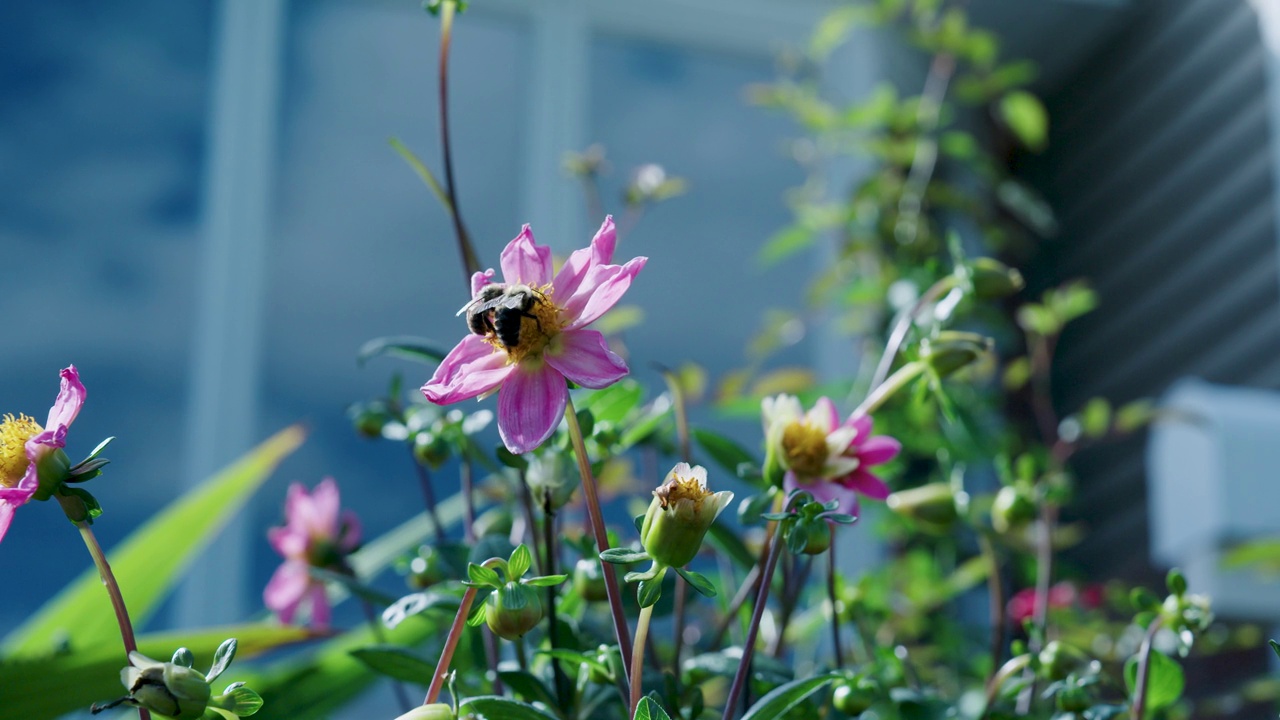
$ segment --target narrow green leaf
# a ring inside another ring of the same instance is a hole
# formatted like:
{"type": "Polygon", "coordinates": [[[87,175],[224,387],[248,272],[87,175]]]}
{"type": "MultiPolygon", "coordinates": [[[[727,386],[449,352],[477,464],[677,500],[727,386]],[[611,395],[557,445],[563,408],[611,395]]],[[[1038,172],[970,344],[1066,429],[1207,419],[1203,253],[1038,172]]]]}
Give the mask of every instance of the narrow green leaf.
{"type": "Polygon", "coordinates": [[[492,718],[502,718],[502,720],[558,720],[555,716],[532,705],[503,697],[493,696],[470,697],[459,705],[459,715],[464,718],[469,714],[479,717],[492,718]]]}
{"type": "Polygon", "coordinates": [[[543,587],[556,586],[562,584],[568,577],[567,573],[547,576],[538,576],[523,580],[521,584],[537,587],[543,587]]]}
{"type": "MultiPolygon", "coordinates": [[[[301,445],[306,433],[297,425],[281,431],[226,469],[183,495],[123,541],[107,555],[136,627],[144,625],[189,564],[269,476],[281,460],[301,445]]],[[[35,656],[50,651],[61,638],[69,635],[74,647],[113,646],[119,642],[118,625],[96,569],[90,567],[19,628],[7,635],[0,652],[8,656],[35,656]]],[[[172,648],[160,655],[167,658],[172,648]]]]}
{"type": "Polygon", "coordinates": [[[419,655],[409,649],[394,645],[376,645],[351,650],[350,654],[373,671],[401,681],[415,683],[424,687],[429,685],[435,673],[435,662],[419,655]]]}
{"type": "Polygon", "coordinates": [[[532,567],[532,557],[528,547],[522,543],[514,549],[510,557],[508,564],[510,575],[509,580],[516,581],[523,577],[528,570],[532,567]]]}
{"type": "MultiPolygon", "coordinates": [[[[41,657],[8,658],[0,663],[0,688],[22,688],[21,692],[0,691],[0,720],[25,720],[56,717],[85,709],[91,704],[123,695],[124,689],[120,682],[120,670],[127,664],[118,637],[114,643],[105,642],[73,646],[72,652],[41,657]]],[[[194,654],[197,668],[211,661],[218,647],[229,635],[237,638],[238,654],[242,659],[255,656],[280,646],[316,638],[316,634],[308,629],[271,623],[234,626],[140,635],[137,639],[140,653],[155,659],[169,658],[178,647],[186,647],[194,654]]],[[[228,674],[235,680],[245,679],[236,666],[228,674]]]]}
{"type": "Polygon", "coordinates": [[[676,568],[677,573],[687,581],[689,585],[701,594],[708,597],[716,597],[717,593],[716,589],[709,579],[699,573],[681,568],[676,568]]]}
{"type": "Polygon", "coordinates": [[[1269,644],[1278,657],[1280,657],[1280,643],[1273,639],[1269,640],[1269,644]]]}
{"type": "Polygon", "coordinates": [[[770,692],[753,705],[741,720],[778,720],[790,717],[789,713],[836,678],[837,674],[827,674],[794,681],[783,685],[770,692]]]}
{"type": "Polygon", "coordinates": [[[500,588],[503,584],[496,571],[488,567],[470,562],[467,569],[469,579],[477,585],[500,588]]]}
{"type": "MultiPolygon", "coordinates": [[[[1185,680],[1182,668],[1177,662],[1154,648],[1150,653],[1145,709],[1148,715],[1169,706],[1178,700],[1184,690],[1185,680]]],[[[1134,698],[1139,657],[1135,655],[1126,662],[1124,672],[1126,687],[1131,698],[1134,698]]]]}
{"type": "Polygon", "coordinates": [[[363,344],[357,353],[357,362],[361,367],[370,359],[381,356],[395,357],[428,364],[436,364],[442,360],[448,352],[432,342],[421,338],[409,336],[388,336],[372,339],[363,344]]]}
{"type": "Polygon", "coordinates": [[[647,580],[641,580],[638,585],[637,592],[637,598],[638,602],[641,607],[649,607],[657,603],[661,596],[662,577],[660,576],[656,578],[647,580]]]}
{"type": "Polygon", "coordinates": [[[618,547],[620,548],[609,548],[600,554],[600,559],[605,562],[616,564],[631,564],[641,562],[650,558],[645,551],[618,547]]]}
{"type": "Polygon", "coordinates": [[[754,456],[735,441],[729,438],[709,430],[699,428],[691,431],[692,435],[697,442],[713,459],[718,464],[736,477],[739,473],[739,466],[745,464],[756,468],[760,464],[754,456]]]}
{"type": "Polygon", "coordinates": [[[206,682],[212,682],[223,673],[234,659],[237,649],[237,639],[233,637],[226,640],[215,650],[214,659],[211,668],[206,677],[206,682]]]}
{"type": "Polygon", "coordinates": [[[394,150],[403,158],[426,185],[448,213],[452,216],[452,205],[446,192],[438,180],[420,159],[406,146],[398,138],[392,137],[388,141],[394,150]]]}

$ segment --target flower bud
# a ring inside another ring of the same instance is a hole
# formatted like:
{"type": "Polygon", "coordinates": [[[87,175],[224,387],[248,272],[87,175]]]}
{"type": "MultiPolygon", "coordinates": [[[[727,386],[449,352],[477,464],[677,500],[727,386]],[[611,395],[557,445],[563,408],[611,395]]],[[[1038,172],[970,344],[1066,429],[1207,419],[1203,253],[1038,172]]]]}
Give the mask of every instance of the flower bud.
{"type": "Polygon", "coordinates": [[[1022,527],[1036,516],[1036,507],[1034,501],[1022,490],[1013,486],[1005,486],[997,493],[992,506],[992,523],[995,530],[1002,534],[1022,527]]]}
{"type": "Polygon", "coordinates": [[[990,338],[974,333],[955,331],[942,331],[932,340],[927,339],[921,342],[920,350],[921,358],[941,377],[946,377],[978,360],[993,349],[993,342],[990,338]]]}
{"type": "Polygon", "coordinates": [[[550,498],[552,510],[557,510],[565,505],[570,500],[580,481],[578,473],[571,470],[565,455],[558,452],[551,452],[533,456],[530,460],[525,478],[537,505],[541,506],[546,498],[550,498]]]}
{"type": "Polygon", "coordinates": [[[1062,680],[1077,667],[1085,662],[1087,658],[1081,651],[1058,640],[1049,642],[1039,653],[1040,673],[1044,678],[1055,681],[1062,680]]]}
{"type": "Polygon", "coordinates": [[[1024,287],[1025,283],[1021,274],[1017,269],[1011,268],[992,258],[984,257],[973,260],[970,264],[971,278],[975,296],[980,299],[997,299],[1017,293],[1024,287]]]}
{"type": "Polygon", "coordinates": [[[486,602],[485,613],[486,623],[495,634],[507,640],[514,640],[521,637],[538,624],[543,616],[542,607],[534,588],[516,583],[507,583],[504,587],[490,594],[486,602]]]}
{"type": "Polygon", "coordinates": [[[599,602],[607,599],[607,591],[601,563],[597,560],[584,558],[577,561],[573,575],[573,586],[578,595],[588,602],[599,602]]]}
{"type": "Polygon", "coordinates": [[[873,677],[861,675],[838,684],[832,696],[833,706],[842,713],[850,717],[856,717],[868,709],[877,699],[880,693],[880,686],[873,677]]]}
{"type": "Polygon", "coordinates": [[[397,717],[395,720],[455,720],[455,716],[452,709],[448,704],[440,703],[434,703],[432,704],[419,706],[397,717]]]}
{"type": "Polygon", "coordinates": [[[832,534],[830,523],[825,520],[818,519],[807,523],[806,543],[803,549],[803,553],[809,555],[818,555],[829,549],[832,539],[832,534]]]}
{"type": "Polygon", "coordinates": [[[949,531],[959,515],[956,494],[949,483],[939,482],[893,493],[885,501],[890,510],[913,521],[924,530],[941,534],[949,531]]]}
{"type": "Polygon", "coordinates": [[[207,707],[212,693],[204,674],[179,664],[157,662],[133,650],[129,655],[132,665],[120,671],[122,682],[129,691],[128,704],[147,709],[157,714],[178,720],[201,718],[207,707]]]}
{"type": "Polygon", "coordinates": [[[649,556],[660,566],[682,567],[690,562],[700,550],[705,534],[720,513],[732,501],[733,493],[728,491],[712,493],[706,487],[706,470],[701,466],[690,466],[683,462],[677,464],[668,475],[663,485],[653,491],[654,497],[645,516],[641,531],[641,542],[649,556]]]}

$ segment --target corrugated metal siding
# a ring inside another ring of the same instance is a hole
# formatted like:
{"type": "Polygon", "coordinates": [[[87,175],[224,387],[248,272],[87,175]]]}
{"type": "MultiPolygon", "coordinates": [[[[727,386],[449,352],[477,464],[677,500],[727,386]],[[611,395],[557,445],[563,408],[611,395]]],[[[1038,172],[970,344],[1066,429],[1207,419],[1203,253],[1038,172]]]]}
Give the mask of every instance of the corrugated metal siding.
{"type": "MultiPolygon", "coordinates": [[[[1245,0],[1152,1],[1135,6],[1131,23],[1066,85],[1046,98],[1054,125],[1049,151],[1029,162],[1026,177],[1049,197],[1059,214],[1063,234],[1048,244],[1033,279],[1040,286],[1086,276],[1100,294],[1101,310],[1077,322],[1063,337],[1056,364],[1057,407],[1065,414],[1097,394],[1121,401],[1160,394],[1177,378],[1192,374],[1214,382],[1280,387],[1280,280],[1265,54],[1254,13],[1245,0]]],[[[1081,453],[1075,465],[1082,483],[1078,512],[1091,528],[1089,540],[1073,555],[1101,571],[1139,577],[1147,571],[1149,547],[1142,437],[1081,453]]]]}

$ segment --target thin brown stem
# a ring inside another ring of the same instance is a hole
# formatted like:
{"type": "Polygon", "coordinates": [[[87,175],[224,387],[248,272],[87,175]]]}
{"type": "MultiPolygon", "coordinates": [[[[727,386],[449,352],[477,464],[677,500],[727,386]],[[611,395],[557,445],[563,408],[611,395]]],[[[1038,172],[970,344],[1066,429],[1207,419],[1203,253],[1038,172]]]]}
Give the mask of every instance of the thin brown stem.
{"type": "Polygon", "coordinates": [[[449,199],[450,212],[464,272],[464,281],[469,295],[472,274],[481,271],[481,266],[463,221],[454,177],[448,107],[448,64],[451,42],[452,27],[456,6],[455,0],[445,0],[441,5],[441,36],[439,58],[439,107],[442,151],[445,174],[446,191],[449,199]]]}
{"type": "Polygon", "coordinates": [[[450,668],[451,661],[464,628],[470,611],[471,606],[477,593],[477,589],[473,587],[468,587],[463,596],[458,611],[452,624],[430,685],[422,705],[429,705],[436,702],[450,668]]]}
{"type": "Polygon", "coordinates": [[[758,632],[767,602],[773,575],[783,543],[778,532],[773,532],[759,587],[746,640],[743,647],[742,656],[725,704],[722,720],[732,720],[738,699],[745,689],[758,632]]]}
{"type": "Polygon", "coordinates": [[[476,516],[475,511],[473,485],[473,469],[469,460],[463,459],[460,468],[460,484],[464,502],[464,540],[469,545],[473,545],[476,541],[474,526],[476,516]]]}
{"type": "Polygon", "coordinates": [[[417,474],[424,499],[425,508],[432,525],[437,545],[443,545],[446,539],[443,526],[440,521],[436,507],[436,500],[429,472],[426,467],[419,463],[413,453],[412,447],[410,445],[410,455],[417,474]]]}
{"type": "MultiPolygon", "coordinates": [[[[565,416],[580,472],[589,521],[599,552],[603,553],[610,547],[600,505],[596,484],[571,396],[566,403],[565,416]]],[[[630,673],[632,645],[617,579],[612,564],[601,564],[616,637],[628,677],[630,673]]]]}
{"type": "MultiPolygon", "coordinates": [[[[545,554],[540,572],[543,576],[557,574],[555,519],[556,515],[550,493],[543,494],[543,550],[545,554]]],[[[552,651],[559,647],[559,632],[556,605],[556,586],[550,585],[545,588],[548,611],[548,641],[552,651]]],[[[569,706],[571,688],[568,677],[558,662],[552,661],[552,667],[554,682],[560,707],[564,708],[569,706]]]]}
{"type": "MultiPolygon", "coordinates": [[[[75,523],[99,573],[108,595],[117,620],[126,656],[126,663],[131,665],[128,655],[138,649],[131,621],[121,591],[107,559],[88,522],[82,520],[75,523]]],[[[145,708],[138,707],[140,720],[150,720],[150,712],[145,708]]]]}
{"type": "MultiPolygon", "coordinates": [[[[837,546],[833,536],[833,541],[827,552],[828,557],[827,588],[831,614],[831,623],[835,668],[843,668],[844,662],[841,641],[838,594],[837,593],[837,566],[835,551],[837,546]]],[[[832,532],[834,536],[836,528],[833,523],[832,532]]]]}
{"type": "Polygon", "coordinates": [[[988,578],[989,607],[991,628],[990,647],[992,666],[989,682],[993,679],[1000,668],[1004,650],[1006,617],[1006,611],[999,558],[996,548],[989,537],[983,533],[979,533],[978,537],[982,553],[987,557],[990,566],[988,578]]]}

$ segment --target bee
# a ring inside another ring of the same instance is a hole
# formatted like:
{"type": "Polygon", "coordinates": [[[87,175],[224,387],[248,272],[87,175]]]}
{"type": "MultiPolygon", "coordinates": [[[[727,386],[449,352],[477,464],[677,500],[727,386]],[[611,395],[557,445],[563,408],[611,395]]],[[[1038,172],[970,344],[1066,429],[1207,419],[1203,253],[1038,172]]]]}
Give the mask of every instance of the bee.
{"type": "Polygon", "coordinates": [[[527,284],[515,284],[508,286],[490,284],[483,287],[470,302],[458,311],[457,315],[466,314],[467,325],[474,334],[486,336],[492,332],[506,349],[513,350],[519,345],[523,318],[532,318],[541,328],[540,319],[530,311],[544,295],[527,284]]]}

